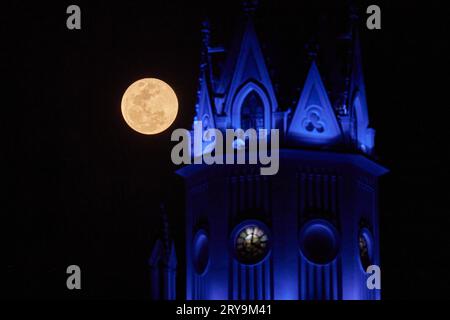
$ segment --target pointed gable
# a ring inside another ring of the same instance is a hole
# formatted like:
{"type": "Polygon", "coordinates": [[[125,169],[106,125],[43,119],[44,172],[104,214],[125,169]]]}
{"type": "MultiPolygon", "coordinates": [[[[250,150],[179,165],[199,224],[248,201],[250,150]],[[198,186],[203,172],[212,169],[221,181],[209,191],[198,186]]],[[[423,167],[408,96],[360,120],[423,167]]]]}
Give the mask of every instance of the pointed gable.
{"type": "Polygon", "coordinates": [[[242,35],[238,50],[233,50],[229,53],[235,56],[228,57],[229,61],[233,61],[234,65],[231,69],[232,73],[224,77],[220,88],[226,96],[224,106],[218,110],[219,113],[224,112],[231,115],[235,103],[234,99],[239,90],[249,82],[257,83],[260,88],[262,88],[269,104],[269,111],[274,111],[278,108],[274,90],[270,78],[251,18],[246,22],[245,30],[242,35]]]}
{"type": "Polygon", "coordinates": [[[318,70],[314,61],[311,66],[300,98],[288,130],[288,139],[294,143],[309,145],[320,145],[329,146],[338,142],[341,138],[341,131],[318,70]]]}

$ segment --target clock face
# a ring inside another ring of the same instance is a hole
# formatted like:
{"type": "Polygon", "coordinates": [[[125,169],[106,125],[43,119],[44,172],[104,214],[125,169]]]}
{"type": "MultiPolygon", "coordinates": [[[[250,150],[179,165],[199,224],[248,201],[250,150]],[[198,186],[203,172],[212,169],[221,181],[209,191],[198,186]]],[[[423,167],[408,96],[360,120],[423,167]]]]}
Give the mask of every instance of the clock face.
{"type": "Polygon", "coordinates": [[[254,264],[259,262],[263,260],[266,256],[269,250],[269,237],[267,233],[260,227],[254,224],[243,225],[237,232],[234,245],[235,249],[236,256],[239,261],[246,264],[254,264]]]}

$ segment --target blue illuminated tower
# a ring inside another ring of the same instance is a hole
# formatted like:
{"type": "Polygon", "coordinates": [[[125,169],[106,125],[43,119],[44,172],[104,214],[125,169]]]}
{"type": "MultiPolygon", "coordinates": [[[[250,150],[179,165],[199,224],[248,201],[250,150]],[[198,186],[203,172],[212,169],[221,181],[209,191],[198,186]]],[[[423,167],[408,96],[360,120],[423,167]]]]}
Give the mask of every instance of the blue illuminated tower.
{"type": "Polygon", "coordinates": [[[299,75],[298,83],[303,87],[296,103],[291,105],[280,105],[258,39],[253,21],[253,6],[247,5],[245,18],[232,46],[227,49],[211,46],[209,24],[205,22],[202,29],[203,45],[195,121],[201,121],[204,129],[215,128],[224,131],[228,128],[279,129],[282,144],[279,173],[272,176],[261,176],[258,165],[187,165],[176,172],[184,178],[186,189],[186,267],[186,299],[193,299],[380,299],[380,290],[369,290],[366,285],[366,268],[370,265],[379,265],[378,178],[387,171],[373,160],[375,131],[370,127],[355,14],[350,17],[347,32],[339,39],[344,59],[339,64],[339,72],[330,72],[325,85],[319,56],[315,50],[310,50],[309,69],[305,75],[299,75]],[[214,63],[215,55],[226,55],[225,63],[218,73],[214,63]]]}

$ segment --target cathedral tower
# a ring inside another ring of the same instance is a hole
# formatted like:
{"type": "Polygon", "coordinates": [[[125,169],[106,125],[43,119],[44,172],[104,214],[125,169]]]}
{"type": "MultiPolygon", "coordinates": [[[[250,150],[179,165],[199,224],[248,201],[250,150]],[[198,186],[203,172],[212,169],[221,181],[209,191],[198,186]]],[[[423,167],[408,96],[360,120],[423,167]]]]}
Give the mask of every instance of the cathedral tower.
{"type": "MultiPolygon", "coordinates": [[[[368,265],[380,265],[377,179],[387,171],[373,160],[375,131],[369,127],[368,113],[356,19],[354,13],[350,16],[345,34],[339,39],[343,52],[339,72],[330,71],[325,85],[319,57],[310,49],[309,69],[305,75],[299,75],[298,83],[303,86],[294,105],[280,105],[253,22],[254,8],[251,2],[246,2],[243,22],[232,46],[226,49],[211,46],[209,22],[205,22],[202,27],[203,43],[198,95],[194,123],[201,121],[203,129],[216,128],[223,132],[227,129],[278,129],[281,141],[279,173],[271,176],[260,175],[259,165],[217,165],[191,164],[176,171],[184,178],[186,189],[186,299],[220,299],[253,300],[276,299],[380,299],[380,290],[369,290],[366,285],[368,265]],[[213,59],[216,54],[225,54],[227,59],[218,73],[213,59]]],[[[203,149],[199,153],[210,151],[203,149]]]]}

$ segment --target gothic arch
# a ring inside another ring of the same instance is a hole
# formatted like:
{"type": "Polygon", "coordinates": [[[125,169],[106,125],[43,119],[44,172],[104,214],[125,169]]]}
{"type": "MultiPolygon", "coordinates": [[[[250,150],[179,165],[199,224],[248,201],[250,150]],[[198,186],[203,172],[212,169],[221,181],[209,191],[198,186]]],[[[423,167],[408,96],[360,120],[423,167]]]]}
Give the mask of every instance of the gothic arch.
{"type": "Polygon", "coordinates": [[[253,81],[249,81],[238,90],[234,98],[232,103],[231,118],[231,124],[233,128],[241,128],[241,109],[246,97],[253,91],[258,95],[261,100],[263,104],[264,112],[264,128],[270,131],[271,127],[271,104],[268,96],[264,88],[253,81]]]}

